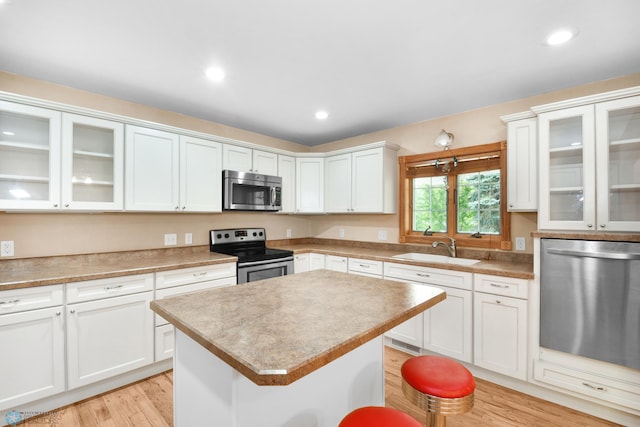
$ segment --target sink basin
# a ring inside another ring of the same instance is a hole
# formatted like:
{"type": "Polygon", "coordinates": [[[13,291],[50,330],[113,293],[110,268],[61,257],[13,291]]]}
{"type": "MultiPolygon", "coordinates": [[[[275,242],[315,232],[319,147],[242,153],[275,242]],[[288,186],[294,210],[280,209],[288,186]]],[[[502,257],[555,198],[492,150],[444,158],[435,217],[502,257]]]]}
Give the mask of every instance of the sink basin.
{"type": "Polygon", "coordinates": [[[481,261],[474,259],[458,258],[454,258],[446,256],[440,255],[420,253],[405,253],[403,254],[396,255],[392,257],[402,259],[417,261],[441,263],[458,265],[469,266],[481,261]]]}

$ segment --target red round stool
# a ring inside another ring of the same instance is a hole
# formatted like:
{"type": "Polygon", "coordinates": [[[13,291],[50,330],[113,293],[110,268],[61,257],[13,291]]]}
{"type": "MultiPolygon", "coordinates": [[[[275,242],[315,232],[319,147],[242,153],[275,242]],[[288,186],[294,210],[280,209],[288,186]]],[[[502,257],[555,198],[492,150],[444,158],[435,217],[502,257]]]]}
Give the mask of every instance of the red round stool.
{"type": "Polygon", "coordinates": [[[421,423],[404,412],[395,409],[384,407],[370,406],[357,409],[348,414],[340,423],[338,427],[422,427],[421,423]]]}
{"type": "Polygon", "coordinates": [[[406,361],[401,368],[403,394],[415,405],[425,410],[427,415],[426,426],[445,427],[446,423],[446,416],[466,413],[473,407],[474,399],[475,382],[472,374],[461,364],[444,357],[426,355],[416,357],[406,361]]]}

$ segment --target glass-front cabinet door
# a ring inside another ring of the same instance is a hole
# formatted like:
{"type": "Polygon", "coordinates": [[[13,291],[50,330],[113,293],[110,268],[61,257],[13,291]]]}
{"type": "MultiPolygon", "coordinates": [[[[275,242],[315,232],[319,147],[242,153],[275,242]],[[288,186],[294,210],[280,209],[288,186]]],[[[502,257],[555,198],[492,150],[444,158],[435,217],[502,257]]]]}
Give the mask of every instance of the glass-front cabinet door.
{"type": "Polygon", "coordinates": [[[78,115],[65,113],[63,117],[62,164],[62,193],[61,200],[63,209],[80,210],[121,210],[123,206],[123,150],[124,128],[123,124],[106,120],[78,115]]]}
{"type": "Polygon", "coordinates": [[[546,229],[595,230],[595,203],[596,199],[594,149],[595,140],[594,129],[594,105],[588,105],[543,113],[538,116],[540,157],[539,228],[546,229]]]}
{"type": "Polygon", "coordinates": [[[0,101],[0,209],[58,209],[60,201],[60,140],[61,112],[14,103],[0,101]]]}
{"type": "Polygon", "coordinates": [[[638,96],[596,104],[596,168],[598,172],[597,187],[598,206],[597,211],[597,226],[599,230],[624,231],[640,231],[640,96],[638,96]]]}

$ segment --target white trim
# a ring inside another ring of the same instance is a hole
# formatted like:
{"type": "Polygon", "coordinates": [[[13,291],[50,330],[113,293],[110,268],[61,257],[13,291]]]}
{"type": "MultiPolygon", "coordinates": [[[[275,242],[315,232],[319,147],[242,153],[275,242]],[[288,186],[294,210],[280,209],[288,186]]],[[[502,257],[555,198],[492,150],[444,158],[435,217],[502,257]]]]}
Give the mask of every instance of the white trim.
{"type": "Polygon", "coordinates": [[[580,97],[552,103],[531,107],[531,111],[537,114],[556,110],[596,103],[606,101],[633,96],[640,95],[640,86],[637,86],[629,88],[580,97]]]}
{"type": "Polygon", "coordinates": [[[506,123],[519,120],[528,119],[536,117],[536,114],[532,111],[528,110],[530,111],[525,111],[517,113],[506,115],[500,116],[500,119],[505,123],[506,123]]]}

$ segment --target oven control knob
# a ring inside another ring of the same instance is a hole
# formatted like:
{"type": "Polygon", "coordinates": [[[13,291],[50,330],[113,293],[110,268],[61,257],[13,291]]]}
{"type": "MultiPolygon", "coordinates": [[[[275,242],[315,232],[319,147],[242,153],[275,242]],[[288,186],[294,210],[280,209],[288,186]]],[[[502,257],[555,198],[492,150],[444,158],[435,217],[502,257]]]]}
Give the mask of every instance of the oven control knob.
{"type": "Polygon", "coordinates": [[[263,232],[259,232],[259,236],[263,236],[263,232]]]}
{"type": "Polygon", "coordinates": [[[220,239],[221,237],[222,239],[222,234],[218,233],[216,236],[216,238],[220,239]]]}
{"type": "Polygon", "coordinates": [[[228,233],[225,233],[224,237],[227,238],[229,238],[230,237],[228,233]]]}
{"type": "Polygon", "coordinates": [[[257,235],[257,233],[255,232],[253,232],[253,237],[256,237],[257,235]]]}

